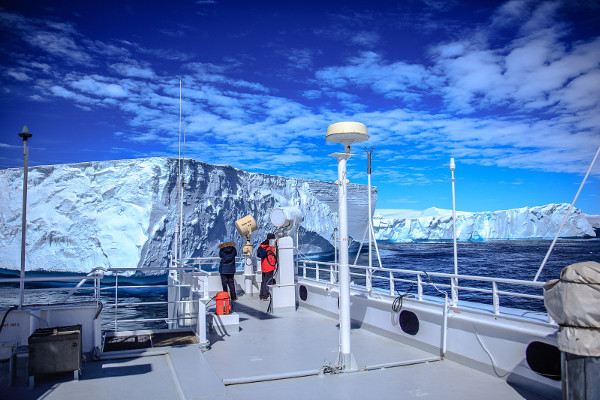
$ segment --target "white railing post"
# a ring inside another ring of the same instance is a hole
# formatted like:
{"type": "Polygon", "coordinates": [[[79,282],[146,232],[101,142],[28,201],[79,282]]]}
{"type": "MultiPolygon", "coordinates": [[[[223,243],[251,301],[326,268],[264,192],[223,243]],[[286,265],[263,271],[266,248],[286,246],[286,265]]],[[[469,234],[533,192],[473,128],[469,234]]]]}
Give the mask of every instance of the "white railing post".
{"type": "Polygon", "coordinates": [[[417,276],[417,286],[418,300],[421,301],[422,301],[423,291],[421,275],[419,273],[417,276]]]}
{"type": "Polygon", "coordinates": [[[303,263],[303,278],[306,278],[306,270],[307,268],[305,260],[303,263]]]}
{"type": "Polygon", "coordinates": [[[447,346],[447,333],[448,327],[447,329],[448,313],[448,297],[446,293],[444,303],[443,318],[442,339],[442,357],[445,357],[447,346]]]}
{"type": "Polygon", "coordinates": [[[334,265],[329,264],[330,280],[330,284],[334,284],[335,282],[335,278],[334,265]]]}
{"type": "Polygon", "coordinates": [[[315,263],[315,278],[318,283],[319,280],[319,264],[317,263],[315,263]]]}
{"type": "Polygon", "coordinates": [[[493,306],[494,314],[498,315],[499,313],[499,298],[498,293],[497,284],[494,280],[494,282],[492,282],[492,288],[493,306]]]}
{"type": "Polygon", "coordinates": [[[119,274],[115,273],[115,304],[114,309],[115,307],[114,319],[114,332],[117,332],[117,318],[118,320],[117,314],[117,310],[118,300],[117,302],[118,296],[118,275],[119,274]]]}
{"type": "Polygon", "coordinates": [[[98,293],[99,295],[98,288],[99,280],[97,276],[94,280],[94,297],[96,300],[97,303],[99,300],[98,293]]]}
{"type": "Polygon", "coordinates": [[[394,281],[393,272],[391,271],[389,271],[389,280],[390,284],[389,285],[390,291],[390,295],[393,296],[395,291],[395,285],[394,281]]]}
{"type": "Polygon", "coordinates": [[[366,290],[369,292],[373,291],[372,290],[372,279],[371,277],[372,271],[370,267],[366,272],[366,290]]]}
{"type": "Polygon", "coordinates": [[[456,306],[458,302],[458,290],[457,277],[452,277],[451,280],[451,287],[452,305],[455,306],[456,306]]]}
{"type": "Polygon", "coordinates": [[[203,297],[206,299],[210,298],[209,297],[209,288],[208,275],[205,275],[202,277],[203,281],[203,297]]]}

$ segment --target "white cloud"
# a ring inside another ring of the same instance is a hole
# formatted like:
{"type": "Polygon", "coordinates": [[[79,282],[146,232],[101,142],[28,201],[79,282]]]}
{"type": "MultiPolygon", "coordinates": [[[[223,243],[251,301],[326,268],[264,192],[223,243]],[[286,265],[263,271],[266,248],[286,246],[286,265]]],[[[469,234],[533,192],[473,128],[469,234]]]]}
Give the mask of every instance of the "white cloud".
{"type": "Polygon", "coordinates": [[[53,94],[60,97],[67,98],[75,99],[78,98],[77,94],[64,88],[65,87],[57,86],[52,86],[50,89],[53,94]]]}
{"type": "Polygon", "coordinates": [[[146,68],[135,65],[122,63],[111,64],[109,67],[121,75],[128,77],[150,79],[155,78],[155,73],[151,68],[147,67],[146,68]]]}
{"type": "Polygon", "coordinates": [[[88,76],[72,82],[69,84],[74,88],[86,93],[101,97],[111,97],[120,98],[128,95],[127,91],[120,85],[115,83],[106,83],[98,80],[93,77],[88,76]]]}
{"type": "Polygon", "coordinates": [[[92,60],[91,56],[78,46],[73,38],[66,36],[61,32],[52,32],[39,30],[29,33],[25,33],[24,37],[27,42],[33,46],[41,49],[55,57],[60,56],[67,60],[78,63],[85,64],[91,64],[92,60]]]}
{"type": "Polygon", "coordinates": [[[51,71],[51,66],[47,64],[43,63],[35,62],[27,62],[27,66],[31,68],[39,69],[45,73],[50,73],[51,71]]]}
{"type": "Polygon", "coordinates": [[[380,36],[376,32],[370,31],[361,31],[351,34],[351,41],[356,44],[363,46],[367,48],[371,48],[375,46],[380,40],[380,36]]]}
{"type": "Polygon", "coordinates": [[[13,69],[6,72],[6,73],[14,79],[18,81],[28,81],[32,79],[32,78],[27,75],[24,71],[20,71],[16,70],[13,69]]]}
{"type": "Polygon", "coordinates": [[[400,98],[406,101],[415,101],[425,95],[427,90],[437,83],[437,79],[425,66],[414,64],[408,64],[404,62],[387,63],[376,53],[371,51],[361,53],[363,54],[350,60],[350,65],[339,67],[329,67],[316,72],[316,78],[324,84],[334,88],[370,87],[375,92],[391,98],[400,98]]]}
{"type": "Polygon", "coordinates": [[[289,66],[296,69],[306,69],[311,68],[313,64],[314,50],[310,49],[288,49],[284,54],[289,61],[289,66]]]}
{"type": "MultiPolygon", "coordinates": [[[[366,146],[377,145],[377,154],[384,156],[389,163],[380,167],[388,182],[407,184],[430,184],[427,172],[403,167],[402,160],[429,161],[452,154],[463,163],[570,172],[580,172],[587,167],[592,145],[598,142],[600,107],[596,88],[600,87],[600,38],[570,43],[564,39],[564,29],[551,23],[556,17],[552,7],[536,8],[536,3],[512,1],[496,14],[489,30],[481,28],[431,49],[428,64],[386,58],[377,51],[363,52],[342,64],[320,69],[301,95],[310,100],[321,99],[318,109],[305,105],[302,101],[275,95],[276,91],[262,83],[240,78],[241,65],[229,61],[225,64],[189,63],[183,65],[183,113],[186,126],[188,155],[209,162],[232,164],[238,167],[325,179],[331,179],[331,162],[325,153],[340,150],[324,141],[325,130],[330,123],[341,120],[357,120],[366,123],[372,136],[366,146]],[[494,47],[488,38],[495,29],[513,30],[513,39],[501,47],[494,47]],[[439,110],[422,111],[424,97],[436,97],[442,105],[439,110]],[[307,172],[305,167],[310,161],[313,172],[307,172]],[[539,36],[532,26],[544,31],[539,36]]],[[[35,45],[51,50],[48,40],[56,36],[56,56],[68,58],[69,63],[86,62],[102,54],[108,69],[98,65],[92,72],[73,72],[47,54],[45,59],[26,64],[23,56],[16,72],[35,79],[34,87],[40,91],[31,98],[37,101],[59,97],[72,100],[80,109],[93,110],[99,108],[119,110],[126,116],[130,130],[121,128],[115,133],[120,139],[141,144],[160,144],[166,154],[177,146],[179,111],[179,80],[165,74],[145,56],[161,54],[162,50],[137,49],[137,45],[125,42],[114,45],[83,39],[70,24],[45,24],[36,20],[34,25],[42,38],[35,45]],[[50,73],[60,77],[61,82],[49,78],[50,73]]],[[[302,48],[287,54],[299,66],[313,65],[312,53],[302,48]]],[[[173,52],[171,60],[187,60],[193,56],[173,52]]],[[[362,35],[364,43],[378,38],[362,35]]]]}
{"type": "Polygon", "coordinates": [[[317,90],[306,90],[302,92],[302,96],[308,99],[316,99],[320,98],[322,94],[321,91],[317,90]]]}
{"type": "Polygon", "coordinates": [[[199,81],[224,87],[231,87],[241,89],[248,89],[253,91],[266,93],[270,91],[266,87],[259,83],[246,81],[247,80],[232,79],[224,75],[228,70],[227,66],[208,63],[186,63],[183,68],[193,72],[184,80],[190,80],[193,82],[199,81]]]}

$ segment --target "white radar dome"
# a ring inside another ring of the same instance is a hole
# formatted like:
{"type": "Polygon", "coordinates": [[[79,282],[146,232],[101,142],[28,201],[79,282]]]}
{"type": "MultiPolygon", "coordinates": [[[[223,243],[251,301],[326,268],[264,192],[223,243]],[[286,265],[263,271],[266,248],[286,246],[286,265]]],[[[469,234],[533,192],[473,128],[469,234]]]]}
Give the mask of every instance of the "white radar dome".
{"type": "Polygon", "coordinates": [[[369,139],[369,136],[366,125],[362,123],[346,121],[332,124],[328,127],[326,135],[326,140],[333,143],[342,143],[346,145],[364,141],[369,139]]]}

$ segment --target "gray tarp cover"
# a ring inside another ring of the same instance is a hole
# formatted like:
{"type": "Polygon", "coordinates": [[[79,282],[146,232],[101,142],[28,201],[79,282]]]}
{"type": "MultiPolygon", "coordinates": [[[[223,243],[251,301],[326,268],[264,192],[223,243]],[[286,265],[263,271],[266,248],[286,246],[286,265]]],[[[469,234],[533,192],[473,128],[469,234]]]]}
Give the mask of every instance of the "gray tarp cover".
{"type": "Polygon", "coordinates": [[[558,334],[558,348],[562,351],[578,355],[600,357],[600,263],[590,261],[573,264],[563,269],[559,279],[550,281],[544,285],[544,303],[549,314],[560,326],[558,334]]]}

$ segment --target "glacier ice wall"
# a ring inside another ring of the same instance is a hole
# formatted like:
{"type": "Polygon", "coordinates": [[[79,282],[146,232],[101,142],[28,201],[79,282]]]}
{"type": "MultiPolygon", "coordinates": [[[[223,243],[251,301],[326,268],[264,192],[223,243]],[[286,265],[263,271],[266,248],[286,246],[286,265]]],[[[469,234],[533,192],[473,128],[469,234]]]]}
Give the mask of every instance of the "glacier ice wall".
{"type": "MultiPolygon", "coordinates": [[[[515,239],[554,238],[570,206],[569,204],[549,204],[549,205],[490,212],[473,213],[461,212],[457,213],[457,239],[463,241],[469,241],[515,239]]],[[[452,212],[448,210],[443,210],[432,208],[422,212],[421,216],[412,218],[402,218],[394,217],[392,212],[386,213],[375,213],[373,221],[376,239],[384,241],[397,242],[409,242],[421,240],[453,240],[453,233],[452,212]]],[[[595,232],[585,215],[579,210],[574,207],[561,233],[560,237],[596,237],[595,232]]]]}
{"type": "MultiPolygon", "coordinates": [[[[169,254],[174,251],[177,220],[177,159],[148,158],[144,159],[95,162],[33,167],[29,169],[26,252],[26,269],[87,272],[98,266],[124,268],[167,267],[169,254]]],[[[234,221],[248,214],[253,214],[260,229],[251,236],[255,244],[263,240],[273,228],[269,221],[269,214],[274,206],[297,205],[305,216],[299,230],[300,250],[305,253],[331,251],[337,215],[337,187],[334,183],[245,172],[228,166],[218,166],[185,159],[183,170],[185,186],[183,194],[183,257],[217,256],[219,243],[226,241],[242,242],[234,227],[234,221]]],[[[21,216],[23,168],[0,171],[0,228],[0,268],[20,269],[21,216]]],[[[367,189],[364,185],[349,184],[348,207],[351,217],[348,234],[359,241],[368,220],[367,189]]],[[[373,195],[376,202],[376,187],[373,195]]]]}

